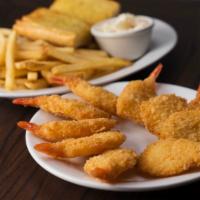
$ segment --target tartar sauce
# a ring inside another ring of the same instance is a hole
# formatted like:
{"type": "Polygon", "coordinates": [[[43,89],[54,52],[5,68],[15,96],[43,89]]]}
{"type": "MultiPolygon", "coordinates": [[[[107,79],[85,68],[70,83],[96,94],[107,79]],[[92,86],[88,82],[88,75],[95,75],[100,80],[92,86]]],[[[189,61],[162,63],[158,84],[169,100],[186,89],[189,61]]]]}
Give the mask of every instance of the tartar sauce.
{"type": "Polygon", "coordinates": [[[100,31],[105,32],[119,32],[126,31],[130,29],[139,30],[144,28],[148,26],[149,25],[149,21],[148,21],[142,17],[138,16],[136,16],[133,14],[127,13],[123,13],[109,21],[106,22],[101,25],[101,27],[99,27],[100,31]]]}

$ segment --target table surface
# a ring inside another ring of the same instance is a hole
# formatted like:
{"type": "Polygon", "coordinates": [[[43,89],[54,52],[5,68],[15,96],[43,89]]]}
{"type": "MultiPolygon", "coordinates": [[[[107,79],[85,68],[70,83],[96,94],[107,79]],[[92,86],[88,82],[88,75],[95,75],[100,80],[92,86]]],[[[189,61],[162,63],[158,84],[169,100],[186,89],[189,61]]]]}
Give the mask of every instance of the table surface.
{"type": "MultiPolygon", "coordinates": [[[[35,163],[29,154],[25,145],[24,132],[16,127],[16,123],[21,120],[29,120],[36,111],[36,109],[19,107],[21,106],[13,106],[10,100],[0,99],[0,199],[18,199],[22,200],[37,199],[65,199],[76,200],[81,199],[86,200],[95,199],[95,200],[131,198],[132,199],[168,199],[177,194],[194,196],[199,194],[200,181],[188,185],[168,190],[164,190],[148,192],[118,193],[96,190],[78,186],[61,180],[48,173],[35,163]]],[[[121,0],[123,11],[129,11],[138,14],[142,14],[156,17],[166,21],[175,27],[178,33],[179,39],[178,44],[172,52],[159,61],[163,63],[165,67],[159,79],[160,82],[171,83],[189,87],[194,89],[198,86],[200,79],[200,25],[199,21],[200,17],[200,1],[194,0],[170,0],[166,1],[158,0],[153,0],[149,1],[143,0],[138,1],[134,0],[121,0]]],[[[40,0],[34,1],[20,0],[8,0],[4,1],[0,1],[0,26],[10,27],[14,23],[15,19],[39,6],[44,6],[49,5],[51,1],[46,1],[40,0]]],[[[152,66],[136,74],[123,79],[124,80],[141,79],[147,76],[156,64],[155,62],[152,66]]]]}

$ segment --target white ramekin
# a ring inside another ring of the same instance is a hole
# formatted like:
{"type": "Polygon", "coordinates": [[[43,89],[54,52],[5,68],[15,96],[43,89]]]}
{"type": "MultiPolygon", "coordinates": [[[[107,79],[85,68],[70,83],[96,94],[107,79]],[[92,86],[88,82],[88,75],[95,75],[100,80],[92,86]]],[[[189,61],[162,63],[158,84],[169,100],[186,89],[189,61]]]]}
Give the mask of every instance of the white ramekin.
{"type": "Polygon", "coordinates": [[[126,31],[113,33],[111,32],[103,32],[99,29],[103,24],[108,22],[112,20],[114,20],[114,18],[109,19],[101,22],[95,25],[91,28],[91,32],[94,37],[101,48],[112,56],[126,59],[131,60],[137,59],[143,55],[145,54],[145,53],[148,49],[150,45],[153,26],[154,24],[153,20],[151,17],[139,15],[138,17],[143,18],[149,22],[148,26],[138,30],[130,29],[126,31]]]}

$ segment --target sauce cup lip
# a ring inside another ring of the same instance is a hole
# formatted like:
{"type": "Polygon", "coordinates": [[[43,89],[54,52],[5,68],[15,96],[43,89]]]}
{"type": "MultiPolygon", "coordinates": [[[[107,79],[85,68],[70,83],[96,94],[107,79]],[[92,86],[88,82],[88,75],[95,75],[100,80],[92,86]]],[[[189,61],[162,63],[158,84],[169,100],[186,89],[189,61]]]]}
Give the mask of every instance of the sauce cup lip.
{"type": "Polygon", "coordinates": [[[138,30],[133,28],[124,31],[116,32],[104,32],[99,30],[99,27],[104,24],[104,23],[109,22],[115,19],[117,17],[110,18],[106,20],[100,22],[92,26],[91,31],[92,35],[96,37],[113,38],[123,37],[128,36],[133,34],[137,34],[141,32],[145,31],[149,29],[152,29],[154,25],[154,19],[151,17],[143,15],[136,15],[136,17],[140,17],[146,19],[149,23],[149,25],[145,27],[138,30]]]}

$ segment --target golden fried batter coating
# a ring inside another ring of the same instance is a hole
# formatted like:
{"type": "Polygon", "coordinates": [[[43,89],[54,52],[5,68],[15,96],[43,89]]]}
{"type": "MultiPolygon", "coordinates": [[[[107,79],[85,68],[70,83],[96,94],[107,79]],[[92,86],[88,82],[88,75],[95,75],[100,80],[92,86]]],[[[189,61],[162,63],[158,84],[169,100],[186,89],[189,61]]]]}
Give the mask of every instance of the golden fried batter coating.
{"type": "Polygon", "coordinates": [[[174,113],[171,115],[169,117],[162,125],[160,130],[160,134],[159,137],[162,138],[184,138],[200,142],[200,109],[195,109],[193,110],[186,110],[174,113]]]}
{"type": "Polygon", "coordinates": [[[136,165],[137,159],[136,153],[129,149],[114,149],[116,150],[111,150],[107,151],[102,154],[93,157],[87,160],[84,166],[84,171],[91,176],[102,179],[107,180],[112,180],[119,176],[122,173],[132,168],[136,165]]]}
{"type": "Polygon", "coordinates": [[[118,14],[120,10],[120,4],[117,2],[113,1],[101,0],[102,1],[96,0],[57,0],[59,1],[54,1],[50,8],[51,10],[55,10],[59,12],[64,13],[72,17],[73,18],[77,18],[87,23],[88,24],[92,25],[104,20],[112,17],[118,14]]]}
{"type": "Polygon", "coordinates": [[[164,122],[170,115],[176,112],[183,110],[187,108],[187,101],[184,99],[175,95],[171,94],[167,95],[162,95],[154,97],[142,103],[140,107],[140,111],[142,119],[146,128],[152,133],[158,136],[160,136],[160,129],[161,129],[164,122]]]}
{"type": "Polygon", "coordinates": [[[66,120],[60,121],[53,121],[49,122],[39,125],[32,123],[21,121],[17,125],[22,128],[30,131],[35,135],[50,142],[55,142],[60,141],[64,139],[71,138],[76,138],[88,136],[93,134],[109,130],[115,126],[116,122],[116,120],[105,118],[100,118],[96,119],[88,119],[76,121],[75,120],[69,121],[64,121],[66,120]]]}
{"type": "Polygon", "coordinates": [[[120,117],[132,120],[133,121],[140,124],[143,124],[140,114],[140,106],[142,102],[147,100],[152,97],[156,96],[155,83],[155,81],[162,69],[162,65],[161,64],[156,67],[156,68],[150,75],[150,76],[143,81],[139,80],[129,82],[123,90],[119,97],[118,96],[117,105],[117,113],[120,117]]]}
{"type": "Polygon", "coordinates": [[[101,87],[92,85],[86,81],[78,77],[71,77],[65,78],[59,77],[55,77],[53,78],[54,82],[61,84],[66,84],[67,87],[75,94],[96,107],[106,111],[107,112],[112,114],[116,114],[116,108],[117,100],[117,96],[101,87]]]}
{"type": "Polygon", "coordinates": [[[125,136],[121,133],[117,131],[111,131],[107,132],[104,132],[85,137],[80,138],[76,139],[66,139],[60,142],[54,143],[45,143],[37,144],[35,147],[36,150],[47,154],[55,158],[70,158],[82,156],[89,156],[99,154],[107,150],[118,148],[125,140],[125,136]]]}
{"type": "Polygon", "coordinates": [[[57,45],[65,46],[69,46],[76,47],[85,45],[89,42],[91,38],[90,33],[90,26],[86,23],[78,19],[62,13],[58,12],[45,8],[38,8],[29,14],[24,16],[19,20],[17,20],[13,28],[18,34],[28,38],[32,40],[44,40],[57,45]]]}
{"type": "Polygon", "coordinates": [[[153,176],[162,177],[170,176],[179,174],[184,172],[190,169],[192,169],[200,166],[200,143],[195,142],[185,139],[167,139],[165,140],[160,140],[148,146],[144,152],[141,155],[139,159],[139,169],[144,172],[153,176]]]}
{"type": "Polygon", "coordinates": [[[82,119],[103,118],[109,118],[110,116],[109,114],[101,110],[83,102],[77,100],[71,99],[65,99],[60,96],[56,95],[51,95],[53,96],[41,96],[33,98],[25,98],[15,99],[13,102],[14,104],[28,106],[38,107],[47,112],[54,114],[54,115],[78,120],[82,119]]]}

